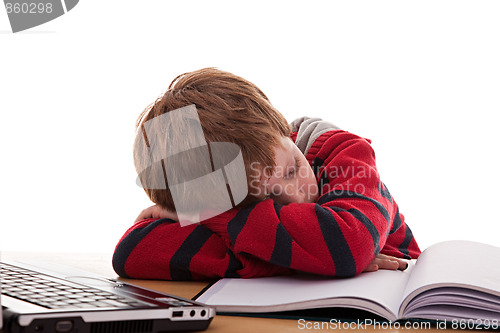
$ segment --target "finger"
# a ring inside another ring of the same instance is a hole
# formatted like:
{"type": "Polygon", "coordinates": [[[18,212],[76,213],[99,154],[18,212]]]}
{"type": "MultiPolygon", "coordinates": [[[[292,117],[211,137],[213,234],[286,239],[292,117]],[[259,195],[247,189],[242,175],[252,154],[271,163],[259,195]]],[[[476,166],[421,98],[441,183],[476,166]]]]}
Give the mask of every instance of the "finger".
{"type": "Polygon", "coordinates": [[[373,272],[378,270],[379,268],[379,266],[377,264],[371,263],[367,266],[363,272],[373,272]]]}
{"type": "Polygon", "coordinates": [[[153,217],[153,212],[155,205],[153,205],[141,211],[141,212],[134,222],[134,224],[135,224],[145,219],[153,217]]]}
{"type": "MultiPolygon", "coordinates": [[[[385,260],[390,261],[396,262],[399,264],[398,265],[395,269],[401,270],[401,271],[405,270],[408,266],[408,262],[402,259],[391,256],[380,254],[378,254],[376,258],[377,259],[385,260]]],[[[386,264],[384,267],[384,269],[394,269],[392,268],[396,265],[392,264],[386,264]],[[389,268],[385,268],[385,266],[389,266],[389,268]]]]}
{"type": "Polygon", "coordinates": [[[142,219],[143,221],[143,217],[142,217],[144,213],[144,211],[142,211],[135,220],[134,223],[135,224],[141,221],[142,219]]]}
{"type": "Polygon", "coordinates": [[[380,269],[393,270],[397,270],[399,267],[399,263],[396,261],[391,260],[387,259],[376,259],[375,262],[378,265],[380,269]]]}
{"type": "Polygon", "coordinates": [[[396,269],[399,270],[403,271],[408,267],[408,263],[404,260],[399,258],[391,257],[390,257],[386,260],[389,260],[393,262],[397,262],[397,265],[396,269]]]}
{"type": "Polygon", "coordinates": [[[404,271],[405,270],[408,268],[408,262],[404,261],[405,260],[401,260],[400,259],[399,264],[398,270],[404,271]]]}

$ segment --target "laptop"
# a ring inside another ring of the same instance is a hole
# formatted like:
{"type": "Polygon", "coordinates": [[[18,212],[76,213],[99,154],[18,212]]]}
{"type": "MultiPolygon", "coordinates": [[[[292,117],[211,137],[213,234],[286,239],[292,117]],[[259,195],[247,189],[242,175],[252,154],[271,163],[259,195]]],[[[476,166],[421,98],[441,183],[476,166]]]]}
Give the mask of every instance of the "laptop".
{"type": "Polygon", "coordinates": [[[0,266],[1,298],[1,321],[2,333],[26,332],[41,333],[101,333],[151,333],[173,331],[189,331],[206,330],[215,314],[214,309],[194,301],[144,288],[117,280],[107,278],[88,272],[47,262],[15,262],[1,261],[0,266]]]}

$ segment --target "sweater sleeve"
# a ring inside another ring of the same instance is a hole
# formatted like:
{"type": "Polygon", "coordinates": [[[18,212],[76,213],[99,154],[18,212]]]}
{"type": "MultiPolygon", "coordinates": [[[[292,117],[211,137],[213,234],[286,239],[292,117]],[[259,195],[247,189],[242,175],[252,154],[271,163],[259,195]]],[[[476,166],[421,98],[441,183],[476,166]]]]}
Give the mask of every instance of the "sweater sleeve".
{"type": "Polygon", "coordinates": [[[196,280],[234,274],[238,265],[219,237],[201,225],[192,225],[181,227],[179,223],[166,219],[147,219],[135,224],[127,230],[116,247],[113,257],[113,268],[120,276],[128,278],[177,280],[196,280]]]}
{"type": "MultiPolygon", "coordinates": [[[[254,257],[243,254],[236,256],[227,246],[225,241],[219,236],[200,224],[182,226],[177,222],[166,219],[147,219],[135,224],[127,230],[118,243],[115,249],[112,260],[113,268],[118,275],[126,278],[172,280],[203,280],[216,279],[224,277],[250,277],[289,274],[290,270],[270,264],[254,257]]],[[[229,211],[216,218],[228,221],[234,215],[235,211],[229,211]]]]}
{"type": "MultiPolygon", "coordinates": [[[[316,203],[308,203],[280,205],[269,199],[239,211],[237,215],[227,223],[220,223],[216,220],[208,220],[201,223],[227,240],[228,247],[237,255],[246,254],[281,267],[318,274],[345,277],[353,276],[363,271],[386,244],[391,243],[390,248],[385,253],[408,258],[417,257],[420,252],[411,232],[402,219],[396,203],[380,179],[376,168],[374,152],[368,140],[338,129],[329,129],[314,123],[321,120],[305,122],[306,126],[315,126],[323,130],[310,146],[306,145],[304,152],[316,175],[321,195],[316,203]],[[393,242],[388,242],[389,238],[396,238],[393,242]]],[[[315,131],[302,130],[302,132],[313,136],[315,131]]],[[[301,139],[297,133],[296,141],[301,139]]]]}

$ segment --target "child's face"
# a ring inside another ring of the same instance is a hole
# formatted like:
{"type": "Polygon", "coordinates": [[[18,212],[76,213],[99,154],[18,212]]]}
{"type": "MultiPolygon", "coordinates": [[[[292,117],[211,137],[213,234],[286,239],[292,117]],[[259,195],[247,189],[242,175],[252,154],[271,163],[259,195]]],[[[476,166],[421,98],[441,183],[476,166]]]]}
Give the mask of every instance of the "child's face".
{"type": "Polygon", "coordinates": [[[281,204],[300,203],[306,202],[311,203],[316,201],[318,197],[318,187],[316,179],[311,167],[305,157],[289,137],[283,137],[281,141],[281,146],[275,147],[275,167],[272,175],[264,180],[264,186],[267,194],[276,201],[281,204]]]}

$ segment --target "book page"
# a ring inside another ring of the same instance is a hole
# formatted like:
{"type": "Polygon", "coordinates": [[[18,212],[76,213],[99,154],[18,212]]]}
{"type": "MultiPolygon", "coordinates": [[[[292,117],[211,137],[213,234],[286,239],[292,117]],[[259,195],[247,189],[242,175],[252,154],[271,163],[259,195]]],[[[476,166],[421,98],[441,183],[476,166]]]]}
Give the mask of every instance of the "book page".
{"type": "Polygon", "coordinates": [[[439,298],[440,303],[450,306],[463,306],[465,303],[468,308],[477,308],[498,313],[500,312],[500,297],[489,294],[483,293],[473,290],[461,288],[447,287],[443,287],[441,288],[433,289],[419,294],[405,309],[406,312],[421,308],[427,306],[435,306],[435,298],[439,298]]]}
{"type": "MultiPolygon", "coordinates": [[[[247,279],[222,279],[196,300],[214,306],[219,310],[237,312],[265,312],[312,308],[320,306],[348,306],[374,312],[376,308],[383,308],[392,314],[390,319],[395,319],[401,301],[401,297],[414,263],[410,262],[407,271],[394,271],[380,270],[376,272],[363,273],[353,278],[343,279],[328,278],[308,275],[282,276],[247,279]],[[320,304],[312,301],[325,300],[320,304]],[[286,306],[294,303],[297,306],[286,306]],[[370,301],[359,302],[363,299],[370,301]],[[380,305],[374,305],[374,301],[380,305]]],[[[376,311],[377,315],[384,311],[376,311]]]]}
{"type": "Polygon", "coordinates": [[[469,241],[448,241],[433,245],[426,249],[418,259],[411,277],[408,281],[404,294],[405,301],[402,306],[402,308],[418,293],[432,288],[443,287],[460,287],[483,291],[500,297],[500,248],[485,244],[469,241]]]}

